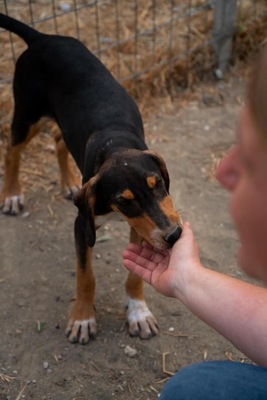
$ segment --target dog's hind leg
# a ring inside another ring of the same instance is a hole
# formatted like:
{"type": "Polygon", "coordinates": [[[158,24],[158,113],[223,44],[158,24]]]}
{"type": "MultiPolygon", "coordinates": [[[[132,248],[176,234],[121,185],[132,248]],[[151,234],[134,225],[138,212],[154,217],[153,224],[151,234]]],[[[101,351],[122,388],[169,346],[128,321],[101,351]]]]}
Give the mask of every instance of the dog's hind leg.
{"type": "Polygon", "coordinates": [[[56,149],[61,178],[61,184],[63,193],[65,198],[72,200],[77,192],[81,186],[81,181],[78,177],[74,170],[72,163],[71,156],[66,146],[61,133],[59,129],[58,129],[53,132],[56,145],[56,149]]]}
{"type": "Polygon", "coordinates": [[[23,208],[23,204],[24,198],[19,181],[19,177],[20,157],[21,153],[27,144],[39,131],[39,123],[31,124],[24,124],[23,131],[22,137],[18,138],[16,131],[16,119],[14,119],[12,125],[12,137],[8,144],[5,160],[5,166],[3,186],[0,196],[0,207],[3,214],[17,215],[23,208]]]}
{"type": "Polygon", "coordinates": [[[87,246],[85,235],[86,223],[82,215],[79,213],[75,221],[75,238],[77,258],[76,281],[76,297],[71,312],[68,324],[65,333],[71,343],[78,342],[82,344],[86,344],[90,338],[94,338],[96,336],[97,330],[94,305],[95,283],[95,279],[92,268],[92,256],[93,248],[87,246]]]}
{"type": "MultiPolygon", "coordinates": [[[[156,319],[151,312],[148,307],[144,298],[143,289],[143,283],[142,279],[135,275],[130,272],[128,275],[125,286],[126,288],[127,299],[126,310],[127,319],[129,327],[129,332],[131,336],[138,336],[142,339],[148,339],[157,334],[158,332],[158,324],[156,319]]],[[[141,240],[133,228],[131,228],[130,239],[132,243],[140,244],[141,240]]]]}
{"type": "Polygon", "coordinates": [[[19,176],[20,158],[21,152],[29,141],[38,133],[40,125],[39,121],[44,114],[43,110],[44,104],[44,96],[38,74],[35,75],[34,70],[28,68],[29,62],[26,51],[17,61],[13,85],[14,97],[14,102],[15,106],[11,129],[11,135],[7,150],[5,162],[5,168],[4,183],[0,199],[0,207],[5,214],[17,215],[23,207],[23,197],[19,180],[19,176]]]}

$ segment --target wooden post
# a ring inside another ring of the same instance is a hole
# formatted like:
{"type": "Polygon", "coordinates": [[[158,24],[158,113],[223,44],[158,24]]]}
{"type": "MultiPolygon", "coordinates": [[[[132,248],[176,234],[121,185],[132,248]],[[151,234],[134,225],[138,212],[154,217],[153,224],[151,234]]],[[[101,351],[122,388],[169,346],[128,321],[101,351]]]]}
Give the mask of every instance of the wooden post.
{"type": "Polygon", "coordinates": [[[232,42],[236,17],[237,4],[237,0],[218,0],[214,2],[214,15],[212,35],[212,42],[213,46],[217,59],[217,67],[215,71],[215,75],[218,79],[222,79],[225,72],[229,66],[229,61],[231,56],[232,46],[232,42]]]}

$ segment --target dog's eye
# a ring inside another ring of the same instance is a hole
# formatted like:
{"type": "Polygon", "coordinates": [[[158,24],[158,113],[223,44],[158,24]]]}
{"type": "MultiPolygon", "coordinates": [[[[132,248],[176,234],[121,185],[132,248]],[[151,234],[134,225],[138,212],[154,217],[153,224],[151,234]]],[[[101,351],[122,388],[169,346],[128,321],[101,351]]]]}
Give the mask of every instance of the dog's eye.
{"type": "Polygon", "coordinates": [[[124,206],[128,206],[131,202],[131,200],[129,199],[125,199],[127,198],[121,196],[117,198],[117,204],[122,207],[124,206]]]}

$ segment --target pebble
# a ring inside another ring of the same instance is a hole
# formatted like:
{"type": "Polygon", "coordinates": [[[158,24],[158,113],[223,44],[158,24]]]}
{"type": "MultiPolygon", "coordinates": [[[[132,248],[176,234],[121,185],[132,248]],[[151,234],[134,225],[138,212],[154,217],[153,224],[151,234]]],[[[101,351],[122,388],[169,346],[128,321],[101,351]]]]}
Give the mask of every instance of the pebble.
{"type": "Polygon", "coordinates": [[[30,216],[30,212],[26,211],[22,214],[22,218],[28,218],[30,216]]]}
{"type": "Polygon", "coordinates": [[[137,354],[137,350],[128,345],[127,345],[124,350],[124,352],[127,356],[132,357],[133,357],[137,354]]]}
{"type": "Polygon", "coordinates": [[[49,365],[50,364],[46,361],[43,362],[43,367],[44,369],[48,369],[49,365]]]}
{"type": "Polygon", "coordinates": [[[221,80],[225,77],[224,76],[223,72],[219,69],[215,69],[214,73],[215,77],[219,80],[221,80]]]}
{"type": "Polygon", "coordinates": [[[105,260],[105,261],[108,266],[111,262],[112,261],[110,256],[107,256],[105,260]]]}

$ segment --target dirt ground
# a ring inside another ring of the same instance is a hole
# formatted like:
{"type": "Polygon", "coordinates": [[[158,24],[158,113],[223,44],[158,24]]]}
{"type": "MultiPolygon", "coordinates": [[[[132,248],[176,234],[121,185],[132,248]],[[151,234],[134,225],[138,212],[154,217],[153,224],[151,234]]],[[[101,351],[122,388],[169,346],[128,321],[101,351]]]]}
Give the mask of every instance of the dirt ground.
{"type": "MultiPolygon", "coordinates": [[[[93,399],[144,400],[157,399],[163,385],[175,371],[192,363],[204,360],[225,359],[242,360],[246,358],[218,334],[200,321],[176,300],[162,297],[146,284],[145,290],[147,303],[159,322],[160,332],[158,336],[146,341],[129,337],[124,317],[124,281],[127,274],[121,264],[121,252],[127,244],[128,230],[124,223],[112,222],[99,230],[94,260],[94,269],[97,280],[96,304],[98,327],[98,337],[87,345],[70,344],[65,337],[64,331],[75,284],[75,258],[73,234],[73,223],[77,210],[69,201],[62,199],[57,178],[58,170],[55,157],[52,163],[53,141],[43,133],[44,146],[30,144],[23,161],[22,168],[26,199],[24,212],[18,217],[0,216],[0,323],[1,329],[0,352],[0,399],[71,400],[93,399]],[[137,351],[132,358],[124,351],[129,346],[137,351]],[[39,160],[34,170],[28,164],[31,157],[39,160]]],[[[191,223],[200,247],[203,263],[209,267],[246,280],[236,265],[235,256],[237,240],[228,212],[228,195],[216,182],[213,175],[216,162],[234,141],[236,117],[243,97],[243,81],[236,72],[227,82],[219,82],[212,91],[200,87],[200,96],[182,106],[181,100],[174,103],[172,111],[167,114],[160,108],[145,121],[149,147],[161,153],[166,160],[171,179],[171,192],[176,206],[191,223]]],[[[0,186],[3,178],[3,150],[0,162],[0,186]]]]}

